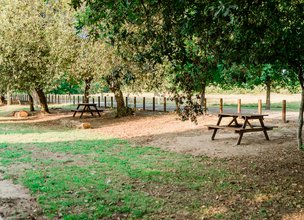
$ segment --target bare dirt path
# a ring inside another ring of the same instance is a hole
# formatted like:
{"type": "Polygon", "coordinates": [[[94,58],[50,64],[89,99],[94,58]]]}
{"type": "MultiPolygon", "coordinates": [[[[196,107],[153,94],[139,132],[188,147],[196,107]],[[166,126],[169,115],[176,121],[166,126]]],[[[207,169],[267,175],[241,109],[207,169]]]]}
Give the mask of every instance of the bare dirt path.
{"type": "Polygon", "coordinates": [[[37,203],[34,198],[31,197],[27,189],[19,185],[14,184],[11,180],[4,180],[2,174],[0,174],[0,219],[10,219],[14,220],[19,219],[42,219],[41,214],[38,208],[37,203]]]}

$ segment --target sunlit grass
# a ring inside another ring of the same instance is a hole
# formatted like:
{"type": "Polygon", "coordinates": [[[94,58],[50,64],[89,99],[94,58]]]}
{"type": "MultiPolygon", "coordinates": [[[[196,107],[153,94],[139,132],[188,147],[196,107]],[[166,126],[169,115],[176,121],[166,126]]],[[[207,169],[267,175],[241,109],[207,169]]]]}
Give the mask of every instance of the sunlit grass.
{"type": "MultiPolygon", "coordinates": [[[[298,102],[287,102],[286,105],[286,110],[289,111],[298,111],[299,109],[300,103],[298,102]]],[[[258,110],[258,104],[256,103],[242,103],[241,106],[242,109],[253,110],[258,110]]],[[[282,103],[271,103],[271,110],[274,111],[282,111],[282,103]]],[[[224,103],[223,108],[225,109],[229,108],[233,109],[237,109],[238,104],[234,104],[224,103]]],[[[265,104],[262,105],[262,110],[265,110],[265,104]]],[[[218,106],[218,104],[213,104],[210,106],[218,106]]]]}
{"type": "Polygon", "coordinates": [[[175,209],[184,209],[183,203],[187,202],[187,211],[196,212],[202,204],[194,194],[206,192],[213,193],[232,187],[229,183],[222,185],[230,174],[225,171],[205,164],[209,159],[198,158],[174,153],[168,153],[156,148],[148,147],[132,147],[125,141],[114,139],[106,140],[57,142],[49,143],[14,144],[0,144],[0,162],[2,166],[11,166],[17,163],[30,163],[34,168],[24,172],[17,181],[21,182],[34,193],[47,216],[54,219],[60,216],[67,219],[98,219],[106,217],[110,218],[119,215],[125,218],[143,218],[160,213],[162,209],[173,214],[175,209]],[[47,160],[36,156],[46,151],[50,155],[57,155],[47,160]],[[161,193],[169,193],[176,198],[172,201],[161,193]],[[182,198],[187,196],[187,201],[182,198]],[[174,189],[180,195],[174,193],[174,189]]]}

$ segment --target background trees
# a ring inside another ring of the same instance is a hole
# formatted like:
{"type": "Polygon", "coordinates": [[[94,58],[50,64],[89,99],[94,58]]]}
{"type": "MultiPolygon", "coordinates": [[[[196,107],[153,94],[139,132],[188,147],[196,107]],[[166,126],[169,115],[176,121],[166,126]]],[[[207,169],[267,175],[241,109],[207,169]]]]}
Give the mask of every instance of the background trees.
{"type": "Polygon", "coordinates": [[[274,0],[268,1],[264,0],[248,1],[228,1],[224,8],[234,6],[229,16],[234,29],[231,39],[232,47],[235,52],[231,53],[231,57],[240,62],[248,64],[263,64],[267,63],[273,65],[279,63],[281,67],[281,71],[285,69],[292,73],[297,72],[298,77],[302,90],[302,97],[299,114],[298,143],[299,147],[303,147],[302,135],[303,119],[304,95],[304,82],[303,67],[304,57],[303,53],[304,47],[304,25],[303,21],[304,17],[304,5],[302,1],[290,1],[274,0]]]}
{"type": "MultiPolygon", "coordinates": [[[[202,1],[144,1],[132,2],[118,1],[114,2],[102,1],[86,1],[72,0],[74,7],[80,7],[83,2],[83,7],[87,7],[87,25],[92,26],[91,30],[100,36],[107,37],[110,41],[127,42],[141,49],[136,51],[140,61],[148,59],[161,64],[165,59],[171,64],[173,85],[187,93],[188,105],[195,106],[191,99],[193,92],[198,89],[198,84],[205,85],[208,81],[208,75],[209,65],[214,66],[222,63],[227,64],[234,62],[242,65],[275,65],[279,62],[280,68],[278,72],[285,70],[292,72],[297,71],[303,94],[300,112],[300,124],[298,134],[299,146],[302,146],[303,111],[304,99],[303,52],[304,45],[303,41],[304,29],[303,17],[304,5],[302,1],[263,0],[245,1],[232,0],[224,2],[202,1]],[[194,45],[193,38],[201,52],[189,53],[189,45],[194,45]],[[138,27],[130,30],[129,26],[138,27]]],[[[261,76],[269,91],[271,75],[267,66],[263,66],[261,76]]]]}
{"type": "Polygon", "coordinates": [[[9,78],[7,82],[10,88],[15,88],[29,91],[34,89],[37,93],[41,104],[41,110],[44,112],[49,112],[44,92],[47,89],[52,88],[53,84],[56,79],[60,78],[61,70],[65,68],[71,52],[67,48],[67,41],[71,35],[71,25],[72,17],[68,16],[69,10],[67,2],[59,1],[51,1],[45,2],[37,0],[34,1],[2,0],[0,2],[1,11],[0,20],[1,24],[0,29],[0,43],[1,57],[0,62],[2,78],[9,78]]]}
{"type": "Polygon", "coordinates": [[[168,87],[179,102],[185,102],[186,118],[199,113],[203,103],[206,86],[210,83],[222,83],[223,79],[232,79],[239,85],[246,81],[246,86],[265,84],[267,91],[267,104],[270,104],[269,94],[271,86],[282,85],[283,81],[293,85],[296,72],[303,93],[298,134],[299,146],[302,146],[302,136],[304,101],[304,80],[303,71],[304,3],[299,0],[288,2],[281,0],[247,0],[243,1],[231,0],[223,2],[206,1],[177,1],[173,0],[161,1],[107,1],[101,0],[93,1],[71,0],[72,5],[79,10],[76,17],[78,36],[74,26],[75,22],[74,15],[66,1],[34,1],[0,0],[1,13],[0,18],[0,57],[1,81],[11,89],[35,90],[39,96],[43,111],[48,111],[44,91],[53,88],[63,75],[76,81],[86,81],[85,95],[87,99],[89,86],[94,79],[103,83],[114,93],[117,102],[118,116],[127,115],[129,111],[124,102],[122,89],[128,87],[139,89],[146,88],[152,89],[158,87],[164,81],[169,80],[168,87]],[[201,101],[199,106],[193,96],[199,92],[201,101]],[[231,70],[219,72],[224,69],[231,70]]]}

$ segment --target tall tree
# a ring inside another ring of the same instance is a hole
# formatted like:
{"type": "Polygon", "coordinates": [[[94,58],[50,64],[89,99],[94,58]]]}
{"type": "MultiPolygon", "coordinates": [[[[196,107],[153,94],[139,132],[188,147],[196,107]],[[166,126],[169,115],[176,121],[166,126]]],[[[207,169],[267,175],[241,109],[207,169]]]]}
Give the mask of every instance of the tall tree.
{"type": "Polygon", "coordinates": [[[112,2],[100,0],[98,1],[87,1],[73,0],[72,3],[75,7],[82,8],[86,8],[84,15],[78,18],[79,22],[88,26],[91,31],[99,38],[105,39],[115,47],[123,59],[133,60],[140,64],[141,63],[152,65],[166,63],[170,70],[167,74],[172,83],[172,91],[176,93],[180,91],[186,94],[187,105],[191,107],[195,105],[192,99],[194,92],[198,91],[204,96],[205,87],[212,78],[212,69],[217,66],[221,49],[219,42],[226,39],[222,36],[228,34],[221,31],[221,20],[213,18],[214,10],[213,12],[214,4],[210,1],[176,1],[172,0],[168,1],[118,1],[112,2]],[[132,55],[129,54],[123,49],[132,47],[132,55]]]}
{"type": "Polygon", "coordinates": [[[65,66],[69,58],[68,41],[71,35],[72,23],[72,16],[69,16],[69,9],[67,1],[43,1],[37,0],[33,1],[27,0],[23,1],[13,0],[0,0],[0,7],[1,12],[0,17],[0,58],[0,64],[3,75],[10,76],[7,81],[12,88],[20,88],[28,90],[34,89],[39,97],[42,112],[49,112],[47,101],[45,95],[45,90],[51,88],[55,79],[60,77],[60,72],[65,66]]]}
{"type": "Polygon", "coordinates": [[[304,77],[303,73],[304,53],[304,21],[304,3],[300,0],[291,1],[277,0],[261,0],[245,1],[229,0],[221,8],[234,8],[227,15],[230,19],[230,26],[234,28],[231,37],[231,51],[229,54],[231,58],[243,63],[252,64],[274,64],[278,63],[286,69],[292,72],[297,72],[298,77],[302,90],[302,95],[300,108],[299,112],[298,143],[299,148],[303,148],[302,132],[303,124],[304,96],[304,77]]]}

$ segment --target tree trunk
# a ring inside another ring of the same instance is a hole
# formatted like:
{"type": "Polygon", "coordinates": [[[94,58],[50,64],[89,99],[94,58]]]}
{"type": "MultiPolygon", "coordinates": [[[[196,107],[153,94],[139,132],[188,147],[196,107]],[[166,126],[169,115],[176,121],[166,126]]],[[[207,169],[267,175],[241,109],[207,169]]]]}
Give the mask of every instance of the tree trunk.
{"type": "Polygon", "coordinates": [[[205,99],[206,95],[205,92],[206,88],[206,84],[204,83],[202,83],[202,88],[200,96],[200,104],[201,112],[202,110],[205,114],[207,111],[207,109],[205,109],[205,99]]]}
{"type": "Polygon", "coordinates": [[[270,110],[271,104],[270,98],[271,90],[271,84],[270,79],[267,79],[266,84],[266,104],[265,108],[266,110],[270,110]]]}
{"type": "Polygon", "coordinates": [[[35,111],[34,106],[34,100],[31,94],[29,93],[28,92],[29,100],[30,110],[31,112],[35,111]]]}
{"type": "Polygon", "coordinates": [[[299,149],[304,150],[302,135],[303,124],[303,120],[304,102],[304,79],[302,66],[299,67],[298,77],[300,82],[301,88],[301,100],[299,112],[299,116],[298,120],[299,122],[297,136],[298,145],[299,149]]]}
{"type": "Polygon", "coordinates": [[[114,94],[117,105],[117,111],[116,116],[118,117],[122,117],[127,115],[127,109],[125,105],[124,100],[123,94],[121,90],[116,90],[118,91],[112,91],[114,94]]]}
{"type": "Polygon", "coordinates": [[[35,90],[39,98],[41,108],[41,112],[46,113],[50,113],[49,111],[46,97],[42,89],[38,89],[36,88],[35,90]]]}
{"type": "Polygon", "coordinates": [[[176,107],[176,112],[178,115],[181,111],[179,100],[179,98],[177,97],[174,98],[176,107]]]}
{"type": "Polygon", "coordinates": [[[5,104],[5,97],[2,95],[0,95],[0,104],[5,104]]]}
{"type": "Polygon", "coordinates": [[[89,103],[89,91],[91,87],[91,83],[92,79],[90,78],[89,78],[85,80],[85,84],[84,97],[84,103],[89,103]]]}
{"type": "Polygon", "coordinates": [[[121,70],[117,70],[115,74],[114,75],[114,72],[108,76],[107,76],[106,80],[109,86],[109,88],[114,94],[117,105],[117,108],[116,117],[122,117],[134,114],[132,109],[125,106],[125,104],[123,94],[121,90],[121,84],[115,75],[116,74],[121,70]]]}
{"type": "Polygon", "coordinates": [[[12,99],[11,92],[8,91],[7,94],[7,105],[12,105],[12,99]]]}

